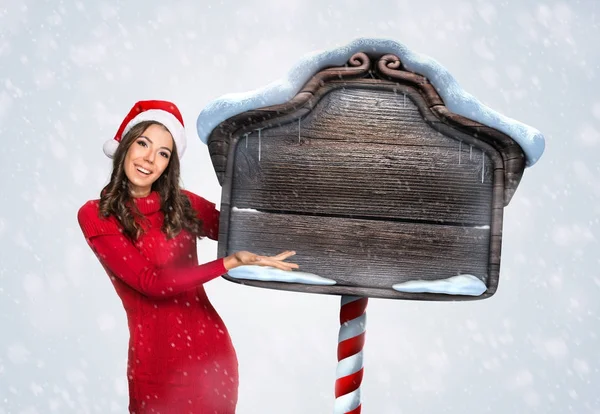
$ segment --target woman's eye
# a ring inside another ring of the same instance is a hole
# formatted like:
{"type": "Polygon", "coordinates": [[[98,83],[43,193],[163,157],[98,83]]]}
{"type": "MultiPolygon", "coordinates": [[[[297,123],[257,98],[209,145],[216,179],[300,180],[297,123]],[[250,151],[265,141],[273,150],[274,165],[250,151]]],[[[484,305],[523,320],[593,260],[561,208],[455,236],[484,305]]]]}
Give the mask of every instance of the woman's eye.
{"type": "Polygon", "coordinates": [[[136,142],[138,143],[138,144],[142,146],[147,146],[146,142],[144,140],[140,140],[136,142]]]}
{"type": "Polygon", "coordinates": [[[164,157],[168,159],[169,158],[169,154],[168,154],[165,152],[161,152],[160,154],[164,157]]]}

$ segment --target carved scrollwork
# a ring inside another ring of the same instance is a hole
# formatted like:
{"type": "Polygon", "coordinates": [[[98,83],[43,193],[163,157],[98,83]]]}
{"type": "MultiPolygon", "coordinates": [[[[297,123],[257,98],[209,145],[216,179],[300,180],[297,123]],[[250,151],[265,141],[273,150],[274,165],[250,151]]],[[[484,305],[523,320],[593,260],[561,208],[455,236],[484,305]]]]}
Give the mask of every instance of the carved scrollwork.
{"type": "Polygon", "coordinates": [[[354,68],[360,69],[364,72],[365,71],[370,67],[371,63],[371,61],[367,54],[362,52],[358,52],[353,55],[348,61],[348,65],[351,67],[356,67],[354,68]]]}
{"type": "Polygon", "coordinates": [[[376,63],[376,69],[379,75],[384,79],[397,80],[412,83],[418,85],[427,84],[428,82],[426,78],[418,74],[407,71],[403,66],[399,57],[392,54],[386,54],[379,59],[376,63]]]}
{"type": "Polygon", "coordinates": [[[344,66],[327,68],[315,74],[302,90],[304,92],[315,93],[317,89],[323,86],[327,81],[339,79],[359,77],[367,73],[371,67],[371,60],[367,54],[363,52],[358,52],[351,57],[344,66]]]}

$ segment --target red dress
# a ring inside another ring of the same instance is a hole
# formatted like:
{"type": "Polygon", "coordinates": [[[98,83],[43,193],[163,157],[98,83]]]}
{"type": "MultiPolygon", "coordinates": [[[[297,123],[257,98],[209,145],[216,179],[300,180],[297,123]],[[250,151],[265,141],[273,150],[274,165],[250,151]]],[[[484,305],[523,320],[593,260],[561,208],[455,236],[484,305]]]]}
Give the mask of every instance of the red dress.
{"type": "MultiPolygon", "coordinates": [[[[130,332],[127,371],[130,401],[129,411],[136,414],[149,413],[174,414],[201,413],[234,414],[237,401],[238,379],[238,362],[229,334],[222,320],[208,299],[202,284],[227,272],[222,258],[198,266],[195,237],[184,230],[176,237],[170,240],[161,232],[164,216],[160,209],[160,195],[153,191],[149,196],[133,200],[147,219],[146,231],[134,244],[121,233],[122,227],[114,217],[104,218],[99,217],[99,200],[88,201],[78,212],[78,220],[87,242],[108,274],[125,308],[130,332]]],[[[203,221],[205,233],[214,241],[218,238],[219,213],[214,204],[190,192],[182,190],[190,199],[193,207],[203,221]]]]}

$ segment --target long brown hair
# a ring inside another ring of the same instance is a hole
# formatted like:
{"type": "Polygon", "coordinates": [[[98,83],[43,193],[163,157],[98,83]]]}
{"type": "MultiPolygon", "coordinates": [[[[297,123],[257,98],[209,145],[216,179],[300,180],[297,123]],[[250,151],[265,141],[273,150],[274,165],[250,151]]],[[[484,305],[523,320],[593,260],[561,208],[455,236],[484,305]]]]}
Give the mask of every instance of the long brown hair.
{"type": "MultiPolygon", "coordinates": [[[[144,231],[134,217],[144,218],[129,193],[129,181],[125,173],[124,162],[127,153],[130,147],[144,132],[150,125],[157,124],[166,129],[163,124],[155,121],[144,121],[134,126],[125,135],[118,146],[113,158],[113,167],[109,183],[101,190],[99,210],[104,217],[112,215],[120,222],[123,228],[123,233],[132,240],[136,240],[144,231]]],[[[198,218],[187,196],[180,191],[180,165],[174,140],[173,149],[167,168],[152,185],[151,191],[157,191],[160,196],[161,204],[161,210],[164,214],[164,222],[161,230],[170,239],[178,235],[183,228],[198,237],[204,237],[202,220],[198,218]]]]}

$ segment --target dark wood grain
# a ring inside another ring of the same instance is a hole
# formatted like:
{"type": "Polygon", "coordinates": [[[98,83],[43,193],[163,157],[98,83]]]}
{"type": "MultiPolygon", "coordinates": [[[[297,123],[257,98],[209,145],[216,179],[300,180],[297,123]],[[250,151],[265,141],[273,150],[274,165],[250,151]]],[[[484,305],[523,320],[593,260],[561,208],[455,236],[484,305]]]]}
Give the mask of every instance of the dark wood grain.
{"type": "Polygon", "coordinates": [[[300,215],[267,213],[233,209],[230,218],[230,232],[236,236],[228,240],[228,252],[248,250],[261,254],[272,255],[286,249],[294,249],[297,253],[293,260],[301,266],[301,270],[336,280],[338,284],[363,288],[363,292],[368,294],[370,288],[391,288],[393,284],[415,279],[430,280],[442,279],[461,274],[471,274],[478,277],[483,281],[487,280],[490,228],[463,227],[416,223],[397,222],[300,215]]]}
{"type": "Polygon", "coordinates": [[[334,90],[327,98],[321,99],[309,116],[283,126],[263,130],[244,137],[237,146],[232,183],[233,188],[232,205],[267,210],[311,213],[317,209],[322,214],[409,220],[447,222],[468,225],[489,225],[490,215],[493,162],[480,148],[470,146],[441,134],[423,122],[418,110],[409,98],[397,100],[395,94],[369,90],[334,90]],[[402,116],[390,115],[401,111],[402,116]],[[363,122],[374,119],[378,122],[363,122]]]}

